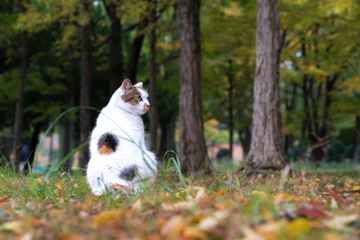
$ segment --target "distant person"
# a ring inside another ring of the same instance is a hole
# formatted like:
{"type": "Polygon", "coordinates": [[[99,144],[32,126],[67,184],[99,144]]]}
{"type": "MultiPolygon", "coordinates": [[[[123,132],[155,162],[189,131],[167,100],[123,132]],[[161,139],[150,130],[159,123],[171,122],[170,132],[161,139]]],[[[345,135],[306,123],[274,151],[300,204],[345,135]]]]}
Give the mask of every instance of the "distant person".
{"type": "Polygon", "coordinates": [[[20,154],[20,159],[23,164],[25,164],[26,160],[29,158],[30,154],[29,146],[26,144],[25,143],[22,147],[20,154]]]}

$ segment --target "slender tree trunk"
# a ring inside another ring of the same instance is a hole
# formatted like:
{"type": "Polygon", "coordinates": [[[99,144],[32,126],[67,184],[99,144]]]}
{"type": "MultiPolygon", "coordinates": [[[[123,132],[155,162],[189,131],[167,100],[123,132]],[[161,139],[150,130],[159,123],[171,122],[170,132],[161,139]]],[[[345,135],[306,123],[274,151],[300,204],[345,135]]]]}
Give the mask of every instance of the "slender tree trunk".
{"type": "Polygon", "coordinates": [[[229,86],[228,90],[229,104],[228,111],[229,117],[228,121],[229,127],[229,158],[232,159],[233,157],[233,136],[234,132],[233,115],[233,85],[232,66],[232,60],[229,60],[228,62],[229,66],[228,75],[229,86]]]}
{"type": "MultiPolygon", "coordinates": [[[[176,151],[175,146],[175,139],[174,141],[175,135],[175,123],[171,122],[170,123],[162,124],[161,127],[161,137],[159,150],[159,154],[160,158],[163,158],[166,152],[170,150],[172,151],[176,151]]],[[[172,155],[167,155],[165,161],[167,161],[170,156],[174,156],[172,155]]]]}
{"type": "Polygon", "coordinates": [[[204,136],[204,131],[202,111],[202,94],[201,59],[200,36],[200,0],[180,0],[178,8],[178,23],[180,47],[180,105],[179,128],[179,147],[178,152],[182,167],[185,172],[196,172],[209,169],[209,164],[204,136]]]}
{"type": "MultiPolygon", "coordinates": [[[[81,74],[80,95],[80,105],[85,107],[90,106],[90,102],[91,64],[91,53],[90,30],[90,23],[88,22],[82,26],[82,52],[81,67],[82,76],[81,74]]],[[[80,142],[82,143],[88,140],[91,131],[90,124],[90,110],[86,109],[80,109],[80,142]]],[[[88,146],[84,146],[80,151],[79,160],[79,164],[80,168],[86,168],[87,164],[89,160],[89,153],[88,146]]],[[[89,5],[87,0],[82,0],[82,9],[84,16],[89,15],[89,5]]]]}
{"type": "Polygon", "coordinates": [[[27,48],[28,38],[28,32],[24,30],[21,34],[21,49],[19,73],[19,80],[17,94],[17,98],[14,129],[13,150],[13,156],[12,163],[14,167],[16,172],[19,172],[20,168],[20,152],[22,143],[21,139],[22,133],[23,118],[24,98],[24,88],[26,77],[26,70],[28,54],[27,48]]]}
{"type": "Polygon", "coordinates": [[[240,141],[242,146],[243,152],[243,159],[246,159],[248,154],[250,150],[251,142],[251,133],[250,126],[246,126],[238,130],[238,133],[240,141]]]}
{"type": "MultiPolygon", "coordinates": [[[[67,86],[68,92],[67,90],[65,102],[69,107],[73,107],[75,104],[75,85],[74,67],[73,56],[73,51],[70,46],[67,50],[67,59],[69,63],[69,64],[66,71],[67,77],[67,86]]],[[[64,123],[64,134],[62,146],[62,154],[60,157],[61,159],[71,152],[74,147],[74,138],[75,126],[74,121],[70,119],[66,119],[64,123]]],[[[63,170],[66,171],[70,172],[72,166],[73,158],[70,158],[64,165],[63,170]]]]}
{"type": "Polygon", "coordinates": [[[284,141],[282,133],[282,127],[280,111],[279,88],[279,75],[280,41],[279,20],[277,0],[257,0],[257,25],[256,48],[256,72],[254,86],[254,101],[252,127],[252,139],[250,151],[246,163],[250,167],[250,171],[255,171],[258,169],[281,169],[287,164],[287,160],[284,149],[284,141]]]}
{"type": "Polygon", "coordinates": [[[136,77],[137,76],[138,64],[143,43],[145,35],[144,29],[147,27],[148,23],[148,19],[144,18],[140,23],[135,37],[132,44],[131,49],[130,56],[127,68],[127,78],[131,79],[132,84],[135,84],[137,80],[136,77]]]}
{"type": "Polygon", "coordinates": [[[109,86],[110,96],[114,93],[116,89],[120,87],[123,79],[123,58],[122,37],[122,33],[121,20],[117,14],[117,6],[112,1],[112,3],[108,0],[103,0],[106,10],[108,16],[110,20],[110,31],[109,50],[110,72],[110,79],[109,86]]]}
{"type": "Polygon", "coordinates": [[[356,135],[355,139],[354,148],[353,163],[356,164],[358,163],[359,153],[360,137],[360,117],[358,114],[356,117],[356,127],[355,131],[356,135]]]}
{"type": "Polygon", "coordinates": [[[41,131],[41,127],[42,127],[41,123],[37,123],[34,127],[34,131],[33,131],[31,140],[30,145],[30,155],[24,165],[23,172],[24,174],[28,174],[29,172],[29,166],[30,164],[30,169],[32,169],[35,157],[36,152],[36,148],[38,144],[39,140],[39,135],[41,131]]]}
{"type": "Polygon", "coordinates": [[[156,29],[155,25],[156,21],[156,0],[152,0],[151,3],[152,5],[150,21],[151,25],[151,29],[149,34],[150,56],[150,103],[151,107],[150,116],[150,131],[151,137],[150,148],[155,154],[157,151],[157,134],[158,118],[157,109],[156,86],[156,51],[155,47],[156,41],[156,29]]]}

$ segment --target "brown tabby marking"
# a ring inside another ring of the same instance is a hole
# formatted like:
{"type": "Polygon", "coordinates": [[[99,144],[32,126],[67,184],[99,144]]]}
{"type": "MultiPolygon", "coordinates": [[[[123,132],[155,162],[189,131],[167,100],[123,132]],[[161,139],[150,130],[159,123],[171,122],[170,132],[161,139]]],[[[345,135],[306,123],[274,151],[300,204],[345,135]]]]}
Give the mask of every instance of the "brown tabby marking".
{"type": "Polygon", "coordinates": [[[138,91],[136,87],[131,87],[129,91],[125,94],[121,96],[122,100],[125,102],[129,103],[133,105],[137,105],[139,102],[139,97],[141,100],[141,95],[138,91]]]}

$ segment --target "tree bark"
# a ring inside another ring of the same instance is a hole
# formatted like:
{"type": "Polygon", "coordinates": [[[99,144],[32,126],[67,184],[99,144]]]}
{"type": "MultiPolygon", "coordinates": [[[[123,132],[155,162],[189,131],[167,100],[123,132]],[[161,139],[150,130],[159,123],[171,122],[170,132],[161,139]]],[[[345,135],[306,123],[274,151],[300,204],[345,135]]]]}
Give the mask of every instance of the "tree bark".
{"type": "MultiPolygon", "coordinates": [[[[82,24],[82,44],[81,71],[80,96],[80,105],[84,107],[90,106],[90,97],[91,59],[91,53],[90,30],[90,23],[89,22],[82,24]]],[[[91,131],[90,124],[90,110],[81,108],[80,111],[80,142],[82,143],[88,140],[91,131]]],[[[89,160],[89,153],[88,146],[84,146],[80,151],[79,160],[79,167],[85,169],[89,160]]],[[[87,0],[82,0],[82,9],[84,16],[89,15],[89,5],[87,0]]]]}
{"type": "Polygon", "coordinates": [[[147,27],[148,23],[148,18],[144,17],[139,24],[138,28],[137,29],[136,35],[133,41],[131,48],[130,56],[127,68],[127,78],[129,78],[133,85],[134,84],[135,84],[137,80],[136,77],[137,76],[138,64],[143,43],[145,35],[144,29],[147,27]]]}
{"type": "MultiPolygon", "coordinates": [[[[65,102],[69,107],[73,107],[75,104],[75,85],[74,67],[73,56],[73,51],[70,46],[67,50],[67,59],[69,63],[69,64],[66,71],[67,79],[67,86],[68,92],[67,90],[65,102]]],[[[60,159],[64,157],[71,152],[74,147],[74,140],[75,124],[73,120],[69,119],[65,119],[64,124],[64,134],[61,153],[60,159]]],[[[63,169],[65,171],[70,172],[72,166],[73,158],[71,158],[64,164],[63,169]]]]}
{"type": "Polygon", "coordinates": [[[15,118],[14,128],[14,132],[12,162],[14,168],[17,173],[20,169],[20,154],[22,142],[21,140],[22,132],[23,119],[24,99],[24,88],[26,77],[26,72],[28,53],[27,49],[28,39],[28,32],[24,30],[21,34],[21,47],[19,73],[19,80],[17,92],[17,98],[15,118]]]}
{"type": "Polygon", "coordinates": [[[243,159],[246,159],[250,149],[251,143],[251,133],[250,126],[246,126],[238,130],[238,133],[241,144],[243,151],[243,159]]]}
{"type": "Polygon", "coordinates": [[[106,10],[108,16],[110,20],[110,31],[109,50],[110,72],[109,71],[110,77],[109,87],[110,97],[116,90],[116,89],[120,87],[123,79],[123,58],[122,37],[122,33],[121,20],[117,14],[117,5],[107,0],[103,0],[106,10]]]}
{"type": "Polygon", "coordinates": [[[246,163],[250,167],[251,171],[255,171],[259,169],[281,169],[287,164],[287,160],[284,149],[284,141],[282,133],[282,127],[280,111],[279,88],[279,75],[280,41],[279,20],[277,0],[257,0],[257,25],[256,48],[256,69],[254,87],[254,101],[252,127],[252,139],[250,151],[246,163]]]}
{"type": "Polygon", "coordinates": [[[234,132],[233,115],[233,85],[232,66],[232,60],[229,60],[228,62],[229,66],[228,75],[229,86],[228,90],[229,104],[228,111],[229,117],[228,121],[229,127],[229,158],[232,159],[233,157],[233,136],[234,132]]]}
{"type": "Polygon", "coordinates": [[[151,140],[150,144],[150,148],[152,152],[157,153],[157,134],[158,118],[157,109],[156,86],[156,51],[155,47],[156,41],[156,29],[155,25],[156,21],[156,0],[152,0],[151,3],[152,4],[151,9],[151,14],[150,19],[151,27],[149,35],[150,55],[150,103],[151,107],[150,116],[150,136],[151,134],[150,140],[151,140]]]}
{"type": "Polygon", "coordinates": [[[360,137],[360,117],[358,114],[356,117],[356,125],[355,134],[356,134],[354,146],[353,163],[353,164],[357,164],[358,163],[359,153],[360,137]]]}
{"type": "MultiPolygon", "coordinates": [[[[174,141],[175,135],[175,123],[171,122],[164,124],[161,125],[161,137],[159,150],[159,154],[160,158],[163,158],[166,152],[170,150],[172,151],[176,151],[175,146],[175,139],[174,141]]],[[[174,156],[169,154],[168,156],[167,154],[165,161],[171,156],[174,156]]]]}
{"type": "Polygon", "coordinates": [[[29,172],[29,166],[30,164],[30,169],[32,169],[35,157],[36,152],[36,148],[38,144],[39,140],[39,135],[41,131],[42,125],[41,123],[37,123],[34,127],[34,131],[33,131],[31,140],[30,145],[30,155],[24,165],[23,172],[24,174],[28,174],[29,172]]]}
{"type": "Polygon", "coordinates": [[[192,172],[205,171],[209,169],[209,164],[204,136],[202,97],[201,55],[200,40],[200,0],[180,0],[178,8],[178,23],[180,47],[180,99],[179,134],[179,147],[178,152],[182,168],[185,173],[192,172]]]}

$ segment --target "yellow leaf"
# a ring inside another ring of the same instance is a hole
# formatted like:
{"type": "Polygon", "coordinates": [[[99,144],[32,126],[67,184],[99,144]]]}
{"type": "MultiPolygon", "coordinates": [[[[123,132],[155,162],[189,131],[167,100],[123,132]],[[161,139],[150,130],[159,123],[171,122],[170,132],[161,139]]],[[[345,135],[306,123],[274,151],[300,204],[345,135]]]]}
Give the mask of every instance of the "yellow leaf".
{"type": "Polygon", "coordinates": [[[112,223],[123,218],[125,214],[125,212],[121,210],[110,210],[112,211],[107,211],[99,214],[95,216],[93,221],[94,221],[95,226],[98,227],[104,226],[112,223]]]}
{"type": "Polygon", "coordinates": [[[204,240],[207,239],[206,234],[204,232],[197,228],[193,227],[189,227],[185,229],[184,234],[183,236],[188,239],[200,240],[204,240]]]}
{"type": "Polygon", "coordinates": [[[182,234],[184,230],[185,226],[185,221],[183,217],[181,216],[176,215],[176,216],[171,217],[165,224],[162,228],[160,232],[162,236],[166,237],[168,239],[175,239],[179,238],[182,234]]]}
{"type": "Polygon", "coordinates": [[[310,230],[309,221],[306,219],[304,219],[300,218],[293,221],[284,227],[281,231],[282,232],[284,232],[289,238],[290,239],[298,239],[300,236],[305,234],[309,232],[310,230]]]}
{"type": "Polygon", "coordinates": [[[1,225],[0,229],[3,231],[5,230],[6,231],[10,231],[19,232],[23,231],[24,227],[24,221],[20,220],[16,220],[18,221],[7,222],[1,225]]]}

